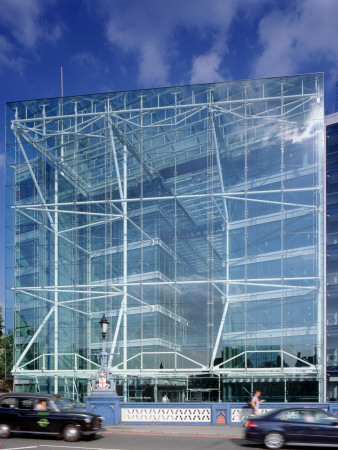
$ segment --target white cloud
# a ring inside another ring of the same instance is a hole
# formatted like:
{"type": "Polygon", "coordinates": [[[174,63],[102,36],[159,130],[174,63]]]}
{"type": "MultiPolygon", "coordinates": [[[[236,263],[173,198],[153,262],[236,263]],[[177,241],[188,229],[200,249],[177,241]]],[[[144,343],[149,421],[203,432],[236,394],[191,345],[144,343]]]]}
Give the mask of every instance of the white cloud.
{"type": "MultiPolygon", "coordinates": [[[[228,50],[228,33],[230,25],[240,9],[245,7],[241,3],[235,0],[160,0],[146,0],[142,1],[124,0],[113,1],[105,0],[100,3],[101,18],[104,16],[107,38],[110,43],[124,53],[135,56],[138,67],[139,80],[147,85],[153,84],[157,85],[170,83],[170,71],[174,64],[176,57],[185,58],[185,64],[192,64],[191,80],[199,80],[208,76],[215,80],[222,79],[220,66],[221,60],[228,50]],[[182,37],[187,30],[203,38],[207,47],[200,51],[195,46],[194,53],[186,54],[187,49],[182,41],[182,37]],[[202,68],[203,61],[212,65],[208,68],[202,68]]],[[[245,10],[253,8],[257,0],[252,0],[245,10]]],[[[89,8],[92,3],[88,2],[89,8]]]]}
{"type": "Polygon", "coordinates": [[[90,68],[95,71],[97,71],[99,67],[99,62],[98,60],[91,52],[87,51],[82,51],[73,56],[72,60],[77,63],[86,67],[87,69],[90,68]]]}
{"type": "Polygon", "coordinates": [[[21,55],[24,48],[30,51],[35,50],[38,46],[46,42],[55,43],[61,36],[61,28],[60,24],[50,24],[44,17],[47,7],[55,5],[55,0],[49,0],[49,2],[44,2],[37,0],[0,0],[0,24],[2,32],[0,35],[0,62],[3,67],[9,67],[21,71],[25,63],[25,59],[21,55]]]}
{"type": "Polygon", "coordinates": [[[50,24],[43,16],[48,6],[53,6],[56,0],[49,0],[49,2],[45,2],[38,0],[0,0],[0,22],[3,26],[7,27],[16,40],[25,47],[32,48],[38,44],[38,40],[42,38],[47,41],[54,42],[61,37],[61,28],[59,24],[50,24]]]}
{"type": "Polygon", "coordinates": [[[338,37],[337,16],[337,0],[303,0],[296,2],[292,2],[287,10],[276,9],[264,16],[259,25],[259,40],[263,50],[254,65],[254,76],[268,76],[298,73],[305,64],[309,64],[313,67],[331,59],[334,63],[337,56],[337,41],[338,37]]]}
{"type": "Polygon", "coordinates": [[[207,54],[201,55],[193,59],[193,63],[190,82],[193,84],[209,82],[215,82],[220,81],[224,79],[220,73],[220,66],[222,59],[220,55],[215,52],[212,52],[207,54]]]}
{"type": "Polygon", "coordinates": [[[139,62],[139,72],[141,80],[148,85],[154,82],[158,84],[164,83],[165,85],[168,81],[168,75],[169,65],[165,58],[164,58],[162,45],[153,40],[149,40],[144,42],[140,49],[139,62]]]}
{"type": "Polygon", "coordinates": [[[5,67],[14,69],[20,72],[22,71],[24,64],[23,58],[14,56],[15,52],[15,48],[5,37],[0,34],[0,73],[2,68],[6,68],[5,67]]]}

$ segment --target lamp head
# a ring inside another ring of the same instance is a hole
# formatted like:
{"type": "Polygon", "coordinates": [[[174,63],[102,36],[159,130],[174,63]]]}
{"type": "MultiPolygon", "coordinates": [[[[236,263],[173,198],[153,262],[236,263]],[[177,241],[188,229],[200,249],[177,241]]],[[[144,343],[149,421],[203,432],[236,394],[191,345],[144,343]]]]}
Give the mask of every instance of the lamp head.
{"type": "Polygon", "coordinates": [[[106,318],[104,313],[103,315],[100,322],[99,322],[101,327],[102,337],[104,339],[105,339],[109,323],[106,318]]]}

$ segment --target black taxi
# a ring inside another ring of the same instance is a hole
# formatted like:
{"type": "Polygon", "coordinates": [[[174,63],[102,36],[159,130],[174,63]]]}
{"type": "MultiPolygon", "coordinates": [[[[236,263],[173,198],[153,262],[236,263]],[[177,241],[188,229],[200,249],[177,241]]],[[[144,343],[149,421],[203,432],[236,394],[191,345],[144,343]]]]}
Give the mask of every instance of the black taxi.
{"type": "Polygon", "coordinates": [[[77,410],[75,404],[72,400],[56,395],[24,393],[9,393],[0,395],[0,438],[9,438],[11,434],[17,432],[32,433],[54,434],[59,436],[70,442],[76,442],[83,436],[93,437],[102,428],[102,417],[85,411],[77,410]]]}

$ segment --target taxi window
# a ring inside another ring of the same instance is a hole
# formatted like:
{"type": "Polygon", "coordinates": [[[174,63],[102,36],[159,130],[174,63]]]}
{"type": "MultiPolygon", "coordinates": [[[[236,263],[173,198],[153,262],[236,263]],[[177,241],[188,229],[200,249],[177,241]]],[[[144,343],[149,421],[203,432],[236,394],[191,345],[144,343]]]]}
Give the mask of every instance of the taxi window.
{"type": "Polygon", "coordinates": [[[14,408],[15,406],[16,401],[15,398],[8,397],[2,400],[1,400],[0,404],[0,408],[4,408],[8,409],[10,408],[14,408]]]}
{"type": "Polygon", "coordinates": [[[20,398],[18,402],[18,407],[19,409],[32,410],[33,408],[34,399],[32,398],[20,398]]]}
{"type": "Polygon", "coordinates": [[[42,399],[37,400],[36,405],[35,403],[34,409],[38,411],[45,411],[53,409],[53,407],[49,399],[42,398],[42,399]]]}

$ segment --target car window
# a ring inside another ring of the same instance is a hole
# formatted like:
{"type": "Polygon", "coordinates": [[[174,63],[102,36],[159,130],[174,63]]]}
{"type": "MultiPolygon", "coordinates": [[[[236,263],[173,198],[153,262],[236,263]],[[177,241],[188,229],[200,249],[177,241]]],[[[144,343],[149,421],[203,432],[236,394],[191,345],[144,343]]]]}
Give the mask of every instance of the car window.
{"type": "Polygon", "coordinates": [[[18,403],[18,408],[20,409],[31,410],[33,409],[34,399],[32,398],[19,398],[18,403]]]}
{"type": "Polygon", "coordinates": [[[0,408],[14,408],[16,403],[16,399],[11,397],[4,398],[6,399],[1,400],[0,404],[0,408]]]}
{"type": "Polygon", "coordinates": [[[53,407],[49,399],[46,399],[45,398],[37,400],[35,404],[34,409],[38,411],[46,411],[52,409],[53,409],[53,407]]]}
{"type": "Polygon", "coordinates": [[[313,411],[314,421],[316,423],[330,424],[338,422],[336,418],[331,416],[324,411],[313,411]]]}
{"type": "Polygon", "coordinates": [[[314,420],[312,415],[309,411],[301,410],[289,410],[281,413],[280,413],[278,417],[282,420],[290,421],[303,422],[313,422],[314,420]]]}
{"type": "Polygon", "coordinates": [[[59,410],[72,410],[76,408],[77,407],[74,401],[70,399],[61,397],[59,398],[54,399],[54,401],[56,405],[59,410]]]}

